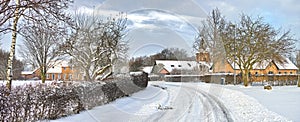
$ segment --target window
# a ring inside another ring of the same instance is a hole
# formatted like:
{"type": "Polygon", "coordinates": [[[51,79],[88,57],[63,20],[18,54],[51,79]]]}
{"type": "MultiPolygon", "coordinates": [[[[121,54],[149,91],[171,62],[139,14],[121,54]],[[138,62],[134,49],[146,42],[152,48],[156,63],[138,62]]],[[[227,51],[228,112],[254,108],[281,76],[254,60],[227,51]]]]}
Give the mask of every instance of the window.
{"type": "Polygon", "coordinates": [[[180,65],[178,65],[178,67],[183,67],[180,65]]]}
{"type": "Polygon", "coordinates": [[[290,72],[290,74],[293,74],[293,72],[290,72]]]}
{"type": "Polygon", "coordinates": [[[273,74],[273,71],[269,71],[268,74],[273,74]]]}
{"type": "Polygon", "coordinates": [[[69,80],[72,80],[72,74],[69,75],[69,80]]]}
{"type": "Polygon", "coordinates": [[[174,67],[174,65],[171,65],[171,67],[174,67]]]}
{"type": "Polygon", "coordinates": [[[287,72],[284,72],[284,74],[287,74],[287,72]]]}
{"type": "Polygon", "coordinates": [[[63,67],[64,70],[66,70],[66,67],[63,67]]]}
{"type": "Polygon", "coordinates": [[[66,80],[66,74],[64,74],[63,79],[64,80],[66,80]]]}
{"type": "Polygon", "coordinates": [[[56,79],[55,78],[55,74],[52,74],[52,80],[56,79]]]}
{"type": "Polygon", "coordinates": [[[61,74],[58,74],[58,80],[62,79],[61,78],[61,74]]]}
{"type": "Polygon", "coordinates": [[[48,74],[46,74],[47,79],[51,78],[50,77],[50,75],[48,74]]]}
{"type": "Polygon", "coordinates": [[[278,74],[281,74],[281,72],[278,72],[278,74]]]}
{"type": "Polygon", "coordinates": [[[255,72],[255,76],[258,76],[258,72],[255,72]]]}

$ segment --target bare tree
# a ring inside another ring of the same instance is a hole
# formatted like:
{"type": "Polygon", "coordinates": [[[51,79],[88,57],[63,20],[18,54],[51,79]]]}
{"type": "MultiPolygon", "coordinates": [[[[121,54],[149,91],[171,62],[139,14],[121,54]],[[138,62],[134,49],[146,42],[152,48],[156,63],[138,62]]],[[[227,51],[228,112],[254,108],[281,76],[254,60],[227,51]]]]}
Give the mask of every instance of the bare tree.
{"type": "Polygon", "coordinates": [[[0,20],[1,29],[0,32],[9,31],[7,32],[12,32],[12,39],[10,53],[8,60],[7,75],[7,88],[11,89],[12,75],[12,63],[15,53],[15,47],[18,29],[18,27],[19,27],[23,24],[21,20],[38,23],[45,23],[47,24],[43,26],[47,26],[55,20],[66,21],[70,20],[70,18],[65,14],[63,10],[65,10],[69,5],[72,1],[73,0],[38,0],[40,1],[32,0],[2,0],[0,4],[1,4],[0,15],[1,19],[0,20]]]}
{"type": "Polygon", "coordinates": [[[9,29],[8,24],[6,24],[9,19],[13,17],[13,13],[14,13],[12,5],[11,7],[11,2],[14,2],[11,0],[1,0],[0,3],[0,33],[4,32],[9,29]]]}
{"type": "Polygon", "coordinates": [[[282,63],[286,62],[284,56],[288,55],[290,52],[294,51],[294,45],[296,40],[291,36],[289,31],[283,33],[279,30],[275,30],[270,24],[264,23],[261,17],[255,19],[242,13],[241,19],[238,25],[231,26],[234,25],[228,21],[225,31],[221,35],[224,45],[226,53],[226,56],[228,60],[237,64],[242,74],[242,78],[245,86],[248,86],[250,70],[254,69],[253,68],[254,64],[262,64],[266,61],[276,61],[282,63]]]}
{"type": "Polygon", "coordinates": [[[226,23],[224,15],[223,17],[222,15],[218,8],[217,8],[212,11],[210,16],[204,21],[202,21],[202,26],[198,28],[198,36],[197,36],[193,45],[193,49],[196,51],[204,50],[207,51],[211,52],[211,58],[213,63],[218,62],[225,59],[224,48],[221,38],[221,34],[224,30],[226,23]],[[206,48],[204,49],[199,49],[201,48],[206,48]]]}
{"type": "Polygon", "coordinates": [[[127,42],[122,39],[124,35],[124,31],[126,28],[126,19],[122,13],[114,17],[109,17],[105,19],[102,18],[93,14],[94,15],[75,14],[75,21],[77,29],[72,36],[69,41],[62,46],[66,53],[72,56],[73,60],[76,64],[75,65],[79,66],[85,74],[85,80],[92,81],[96,79],[97,77],[101,76],[100,80],[103,80],[110,76],[113,72],[112,69],[113,65],[117,59],[124,57],[128,49],[127,42]]]}
{"type": "Polygon", "coordinates": [[[202,22],[203,26],[199,30],[199,35],[196,39],[194,46],[194,50],[199,50],[200,47],[206,47],[205,51],[206,50],[212,53],[212,57],[213,63],[229,61],[230,63],[234,62],[238,67],[242,74],[244,85],[247,86],[249,81],[249,75],[248,75],[254,64],[258,63],[262,64],[264,61],[271,60],[277,61],[281,63],[285,62],[284,58],[281,56],[285,56],[289,53],[294,50],[294,45],[296,40],[291,36],[289,31],[283,33],[279,30],[274,29],[270,24],[264,23],[262,18],[260,16],[256,19],[250,17],[244,14],[241,15],[241,19],[238,24],[234,24],[231,22],[226,20],[216,8],[206,21],[202,22]]]}
{"type": "Polygon", "coordinates": [[[21,33],[24,37],[23,45],[25,46],[20,49],[20,52],[27,63],[32,65],[33,68],[37,68],[41,71],[40,72],[42,83],[45,83],[46,77],[46,73],[49,67],[52,67],[57,60],[60,59],[60,54],[59,45],[63,43],[64,41],[65,29],[63,29],[59,28],[58,23],[50,28],[46,26],[39,24],[32,24],[32,26],[28,26],[24,28],[21,32],[21,33]]]}

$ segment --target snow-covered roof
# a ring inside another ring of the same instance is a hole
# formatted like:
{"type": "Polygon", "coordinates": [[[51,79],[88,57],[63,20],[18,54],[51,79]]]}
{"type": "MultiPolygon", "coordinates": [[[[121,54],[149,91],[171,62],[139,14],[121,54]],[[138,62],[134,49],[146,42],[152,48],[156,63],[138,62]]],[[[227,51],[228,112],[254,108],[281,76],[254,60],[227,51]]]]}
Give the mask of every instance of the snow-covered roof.
{"type": "Polygon", "coordinates": [[[130,75],[137,76],[139,76],[143,74],[143,72],[130,72],[130,75]]]}
{"type": "Polygon", "coordinates": [[[275,61],[276,66],[280,69],[287,69],[294,70],[298,70],[298,68],[292,61],[287,58],[285,58],[285,62],[283,64],[276,62],[275,61]]]}
{"type": "Polygon", "coordinates": [[[62,73],[62,67],[58,65],[54,66],[53,66],[48,69],[47,73],[62,73]]]}
{"type": "MultiPolygon", "coordinates": [[[[281,63],[274,61],[275,65],[279,68],[278,69],[282,70],[286,69],[293,70],[298,70],[297,66],[291,61],[287,58],[284,58],[285,61],[282,63],[281,63]]],[[[256,63],[253,65],[253,69],[260,70],[266,69],[267,67],[270,63],[271,62],[273,61],[271,60],[265,60],[260,63],[256,63]]],[[[239,66],[237,64],[230,61],[228,61],[231,65],[231,66],[237,70],[239,69],[239,66]],[[235,64],[235,68],[234,66],[235,64]]]]}
{"type": "Polygon", "coordinates": [[[150,74],[152,72],[153,66],[145,66],[145,68],[144,66],[142,70],[147,73],[150,74]]]}
{"type": "Polygon", "coordinates": [[[193,68],[198,66],[199,64],[195,61],[183,61],[167,60],[156,60],[156,64],[163,64],[165,69],[169,71],[170,73],[173,69],[184,70],[182,69],[188,70],[192,70],[193,68]]]}
{"type": "Polygon", "coordinates": [[[24,75],[29,75],[33,74],[33,71],[22,71],[21,74],[24,75]]]}
{"type": "Polygon", "coordinates": [[[212,68],[210,67],[214,64],[212,63],[208,63],[204,61],[198,61],[198,63],[206,66],[210,68],[212,68]]]}
{"type": "Polygon", "coordinates": [[[48,73],[62,73],[62,67],[68,67],[69,66],[67,61],[62,60],[58,60],[58,61],[51,63],[51,64],[47,72],[48,73]]]}

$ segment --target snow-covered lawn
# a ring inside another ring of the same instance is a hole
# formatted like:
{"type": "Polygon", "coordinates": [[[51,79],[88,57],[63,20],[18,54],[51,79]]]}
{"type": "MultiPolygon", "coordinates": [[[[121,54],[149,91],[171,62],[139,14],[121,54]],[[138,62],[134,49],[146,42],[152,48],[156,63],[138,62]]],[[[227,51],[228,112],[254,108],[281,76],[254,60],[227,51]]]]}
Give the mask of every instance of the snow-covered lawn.
{"type": "Polygon", "coordinates": [[[298,122],[300,121],[300,88],[296,86],[273,86],[273,90],[265,90],[264,91],[263,86],[252,86],[245,88],[246,87],[240,85],[236,86],[230,85],[226,85],[225,88],[227,88],[235,90],[240,91],[243,93],[256,99],[257,101],[268,109],[281,115],[293,121],[298,122]]]}
{"type": "Polygon", "coordinates": [[[267,122],[272,121],[299,121],[299,102],[295,101],[299,99],[300,88],[296,88],[292,86],[286,87],[276,87],[271,91],[267,91],[263,90],[262,86],[256,87],[243,88],[242,86],[219,85],[215,84],[197,83],[164,82],[150,82],[148,87],[146,89],[132,95],[132,96],[119,99],[107,105],[99,106],[87,111],[81,112],[80,114],[74,115],[56,120],[53,121],[56,122],[90,121],[88,122],[97,121],[226,121],[230,120],[235,121],[263,121],[267,122]],[[276,111],[276,105],[280,106],[277,110],[281,109],[282,113],[276,111]],[[292,112],[289,117],[283,113],[288,113],[292,110],[292,112]],[[282,100],[273,96],[276,95],[283,98],[282,100]],[[268,106],[266,103],[273,104],[268,106]]]}

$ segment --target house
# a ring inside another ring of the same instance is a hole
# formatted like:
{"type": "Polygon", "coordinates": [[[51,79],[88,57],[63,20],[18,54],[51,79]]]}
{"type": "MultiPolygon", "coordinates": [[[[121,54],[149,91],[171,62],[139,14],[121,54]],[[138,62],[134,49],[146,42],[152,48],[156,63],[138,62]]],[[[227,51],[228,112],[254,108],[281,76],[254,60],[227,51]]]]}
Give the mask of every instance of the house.
{"type": "MultiPolygon", "coordinates": [[[[260,63],[255,63],[252,70],[250,70],[250,74],[249,75],[252,81],[259,81],[270,80],[270,77],[274,77],[272,78],[273,80],[276,76],[276,80],[280,80],[295,79],[298,71],[299,70],[295,64],[287,58],[284,58],[284,62],[282,63],[272,60],[266,60],[260,63]]],[[[219,73],[233,75],[234,73],[238,75],[241,73],[240,69],[238,65],[231,61],[226,59],[217,61],[213,64],[211,62],[210,56],[208,52],[202,50],[201,52],[197,53],[196,54],[196,61],[199,62],[203,62],[212,66],[210,69],[213,75],[214,74],[221,74],[219,73]]]]}
{"type": "MultiPolygon", "coordinates": [[[[250,70],[250,74],[254,76],[255,75],[296,75],[298,70],[298,69],[288,58],[284,58],[285,61],[282,63],[277,62],[272,60],[264,61],[261,63],[255,63],[252,70],[250,70]]],[[[240,69],[238,65],[228,60],[224,61],[215,63],[214,68],[214,73],[233,73],[240,74],[240,69]]]]}
{"type": "MultiPolygon", "coordinates": [[[[66,81],[79,80],[83,80],[83,74],[78,71],[70,65],[69,65],[67,61],[64,61],[61,60],[51,63],[46,73],[46,80],[57,80],[66,81]]],[[[24,79],[41,79],[40,74],[40,69],[36,69],[32,71],[26,71],[22,72],[22,75],[24,79]]]]}
{"type": "Polygon", "coordinates": [[[56,61],[48,70],[46,76],[46,80],[59,80],[66,81],[79,80],[83,80],[83,73],[82,73],[78,70],[70,65],[69,64],[67,61],[56,61]]]}
{"type": "Polygon", "coordinates": [[[23,71],[22,70],[21,75],[24,80],[35,79],[40,79],[40,70],[39,69],[35,69],[32,71],[23,71]]]}
{"type": "Polygon", "coordinates": [[[156,60],[155,63],[154,67],[152,71],[156,73],[164,75],[168,75],[173,74],[173,75],[184,74],[188,74],[199,75],[199,72],[204,69],[203,68],[201,67],[206,67],[205,69],[208,73],[209,66],[208,65],[203,63],[202,61],[201,63],[194,61],[186,61],[168,60],[156,60]]]}

